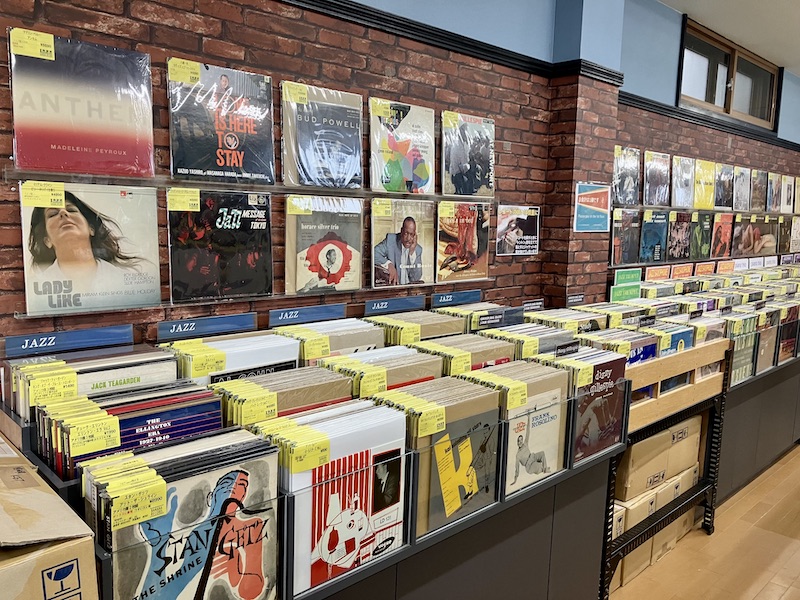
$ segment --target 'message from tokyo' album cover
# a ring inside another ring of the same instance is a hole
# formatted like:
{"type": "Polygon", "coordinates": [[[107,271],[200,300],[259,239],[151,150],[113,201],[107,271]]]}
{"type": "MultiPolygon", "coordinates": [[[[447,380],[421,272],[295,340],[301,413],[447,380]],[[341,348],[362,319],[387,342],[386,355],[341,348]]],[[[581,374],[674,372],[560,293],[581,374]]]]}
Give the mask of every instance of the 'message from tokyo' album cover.
{"type": "Polygon", "coordinates": [[[371,230],[372,238],[373,288],[430,284],[434,283],[434,264],[436,260],[435,203],[431,201],[376,198],[371,202],[372,226],[371,230]]]}
{"type": "Polygon", "coordinates": [[[270,204],[269,195],[243,192],[214,192],[201,190],[199,211],[169,211],[171,297],[176,302],[207,298],[227,298],[240,296],[269,295],[272,291],[270,204]]]}
{"type": "Polygon", "coordinates": [[[146,54],[50,35],[52,42],[41,42],[47,57],[27,55],[19,41],[34,32],[14,27],[11,31],[11,70],[14,128],[14,158],[17,168],[43,171],[143,177],[154,176],[153,118],[150,57],[146,54]]]}
{"type": "Polygon", "coordinates": [[[51,186],[56,184],[27,181],[21,185],[24,268],[27,312],[32,315],[69,313],[152,306],[160,303],[160,280],[156,188],[145,188],[79,184],[63,184],[63,191],[56,194],[64,199],[60,206],[37,207],[32,193],[37,185],[51,186]]]}
{"type": "Polygon", "coordinates": [[[250,181],[267,184],[275,184],[272,95],[271,78],[265,75],[171,58],[168,62],[169,84],[171,169],[174,177],[186,179],[211,179],[229,181],[250,181]]]}

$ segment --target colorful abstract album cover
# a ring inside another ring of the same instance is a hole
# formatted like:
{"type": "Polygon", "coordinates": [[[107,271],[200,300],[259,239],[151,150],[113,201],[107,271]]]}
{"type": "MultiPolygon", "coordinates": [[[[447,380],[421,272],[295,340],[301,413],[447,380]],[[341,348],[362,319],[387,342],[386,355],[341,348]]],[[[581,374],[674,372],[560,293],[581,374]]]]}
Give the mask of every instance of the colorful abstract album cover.
{"type": "Polygon", "coordinates": [[[659,211],[646,210],[642,221],[640,241],[639,260],[645,263],[664,262],[666,258],[668,231],[668,213],[659,211]]]}
{"type": "Polygon", "coordinates": [[[627,209],[615,208],[613,214],[612,265],[632,264],[639,262],[640,230],[641,212],[637,209],[627,209]]]}
{"type": "Polygon", "coordinates": [[[442,111],[442,191],[443,195],[494,197],[494,163],[495,125],[494,120],[450,111],[442,111]]]}
{"type": "Polygon", "coordinates": [[[161,301],[156,189],[148,188],[26,181],[21,186],[23,250],[27,312],[31,315],[49,315],[158,305],[161,301]],[[43,207],[42,192],[46,193],[48,206],[43,207]]]}
{"type": "Polygon", "coordinates": [[[672,163],[672,206],[678,208],[691,208],[694,206],[693,202],[695,175],[695,160],[692,158],[677,156],[673,156],[672,163]]]}
{"type": "Polygon", "coordinates": [[[146,177],[154,176],[153,118],[150,55],[12,27],[10,31],[11,71],[14,126],[14,158],[17,169],[70,173],[146,177]]]}
{"type": "Polygon", "coordinates": [[[639,203],[640,172],[641,152],[638,148],[615,146],[612,187],[612,198],[614,205],[635,205],[639,203]]]}
{"type": "Polygon", "coordinates": [[[437,232],[437,260],[436,283],[466,281],[484,279],[488,277],[489,252],[488,253],[490,213],[491,204],[487,202],[459,202],[443,201],[438,203],[437,232]]]}
{"type": "Polygon", "coordinates": [[[496,243],[496,255],[500,256],[507,255],[533,255],[538,254],[539,248],[540,218],[540,207],[499,204],[498,209],[496,243]]]}
{"type": "Polygon", "coordinates": [[[389,192],[431,194],[435,194],[435,148],[434,109],[372,97],[369,101],[371,153],[371,190],[379,192],[389,192]]]}
{"type": "Polygon", "coordinates": [[[285,279],[287,295],[305,295],[357,290],[362,286],[362,273],[361,252],[363,239],[362,222],[363,207],[361,199],[305,196],[289,196],[286,200],[286,272],[285,279]]]}
{"type": "Polygon", "coordinates": [[[645,183],[644,190],[643,204],[647,206],[669,206],[670,202],[670,154],[650,151],[645,151],[644,176],[645,183]]]}
{"type": "Polygon", "coordinates": [[[372,241],[372,288],[429,284],[434,283],[434,276],[436,256],[436,205],[433,201],[374,198],[371,203],[372,225],[371,229],[372,241]]]}
{"type": "Polygon", "coordinates": [[[208,298],[226,298],[270,294],[272,290],[272,263],[269,195],[243,192],[217,192],[199,190],[199,210],[169,210],[169,217],[171,297],[176,302],[208,298]]]}
{"type": "Polygon", "coordinates": [[[684,260],[689,259],[690,255],[691,231],[691,213],[686,211],[670,211],[669,216],[669,226],[667,256],[667,261],[684,260]]]}
{"type": "Polygon", "coordinates": [[[168,90],[169,94],[171,167],[173,178],[275,184],[272,94],[271,78],[265,75],[174,58],[168,60],[168,90]]]}

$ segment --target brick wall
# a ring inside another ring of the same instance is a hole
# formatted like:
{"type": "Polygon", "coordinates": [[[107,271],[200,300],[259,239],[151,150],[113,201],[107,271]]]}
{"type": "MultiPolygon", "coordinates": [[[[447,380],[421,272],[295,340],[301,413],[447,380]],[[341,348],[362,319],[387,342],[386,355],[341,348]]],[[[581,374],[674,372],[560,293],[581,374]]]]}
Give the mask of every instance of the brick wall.
{"type": "MultiPolygon", "coordinates": [[[[286,79],[351,91],[367,97],[372,94],[433,107],[437,112],[447,109],[488,116],[496,119],[496,199],[501,202],[540,205],[550,188],[546,182],[549,159],[547,149],[551,92],[546,79],[269,0],[165,0],[161,3],[144,0],[5,0],[0,10],[0,81],[8,81],[7,26],[27,27],[69,37],[141,51],[151,54],[157,175],[169,174],[168,121],[166,82],[166,57],[175,56],[231,67],[240,67],[272,76],[276,113],[275,142],[280,140],[279,83],[286,79]]],[[[14,312],[25,313],[18,195],[13,177],[0,181],[0,333],[11,334],[133,322],[139,338],[152,339],[155,334],[154,324],[160,320],[253,310],[264,313],[270,309],[324,302],[359,302],[388,295],[386,291],[331,295],[324,298],[273,298],[254,301],[50,318],[15,318],[14,312]]],[[[541,297],[541,257],[495,257],[492,250],[490,273],[494,281],[436,287],[436,291],[484,287],[486,298],[521,304],[523,297],[541,297]]],[[[0,165],[3,170],[12,169],[12,122],[10,89],[0,88],[0,165]]],[[[283,289],[283,198],[273,195],[275,290],[278,295],[283,289]]],[[[162,250],[162,298],[169,299],[164,190],[159,195],[162,250]]],[[[431,293],[431,286],[407,293],[431,293]]],[[[371,255],[365,247],[365,261],[371,255]]]]}

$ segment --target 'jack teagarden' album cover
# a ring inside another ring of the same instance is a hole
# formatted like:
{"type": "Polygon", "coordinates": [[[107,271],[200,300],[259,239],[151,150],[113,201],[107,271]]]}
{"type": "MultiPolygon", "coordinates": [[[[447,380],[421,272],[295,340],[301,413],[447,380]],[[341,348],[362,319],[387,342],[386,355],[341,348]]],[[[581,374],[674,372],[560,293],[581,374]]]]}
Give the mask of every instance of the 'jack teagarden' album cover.
{"type": "Polygon", "coordinates": [[[21,185],[23,248],[27,312],[31,315],[76,313],[89,311],[153,306],[160,303],[160,281],[156,189],[148,188],[27,181],[21,185]]]}
{"type": "Polygon", "coordinates": [[[125,176],[154,176],[154,157],[150,55],[13,27],[10,31],[11,73],[14,123],[14,157],[17,168],[43,171],[125,176]]]}

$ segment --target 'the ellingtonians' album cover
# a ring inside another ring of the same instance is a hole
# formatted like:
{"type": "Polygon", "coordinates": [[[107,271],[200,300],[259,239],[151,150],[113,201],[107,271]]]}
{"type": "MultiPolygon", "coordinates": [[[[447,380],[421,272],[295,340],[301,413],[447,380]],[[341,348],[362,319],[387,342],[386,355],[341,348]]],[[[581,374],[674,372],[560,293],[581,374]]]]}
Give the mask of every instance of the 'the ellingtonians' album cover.
{"type": "Polygon", "coordinates": [[[372,224],[371,231],[372,261],[373,265],[372,288],[428,284],[434,284],[434,264],[436,260],[436,238],[435,219],[436,205],[433,201],[374,198],[371,203],[372,224]]]}
{"type": "Polygon", "coordinates": [[[495,125],[494,120],[450,111],[442,111],[442,191],[443,195],[494,197],[494,159],[495,125]]]}
{"type": "Polygon", "coordinates": [[[62,314],[102,310],[153,306],[160,303],[160,281],[156,189],[149,188],[25,181],[21,186],[23,249],[27,311],[29,315],[62,314]]]}
{"type": "Polygon", "coordinates": [[[360,289],[362,284],[361,250],[363,242],[362,219],[363,208],[361,199],[306,196],[289,196],[286,200],[286,267],[285,282],[287,295],[301,295],[340,292],[360,289]]]}
{"type": "Polygon", "coordinates": [[[639,203],[640,166],[641,160],[641,152],[638,148],[615,146],[612,188],[612,198],[614,205],[634,205],[639,203]]]}
{"type": "Polygon", "coordinates": [[[694,183],[695,177],[695,160],[692,158],[677,156],[673,156],[672,163],[672,206],[680,208],[693,208],[694,183]]]}
{"type": "Polygon", "coordinates": [[[643,203],[647,206],[669,206],[670,202],[670,154],[650,151],[645,151],[645,157],[644,170],[645,182],[643,203]]]}
{"type": "Polygon", "coordinates": [[[10,31],[11,72],[14,126],[14,159],[17,168],[41,171],[126,176],[154,176],[154,155],[150,55],[12,27],[10,31]]]}
{"type": "Polygon", "coordinates": [[[437,227],[438,231],[436,283],[448,283],[488,278],[488,251],[490,212],[491,203],[486,202],[457,202],[443,201],[438,203],[437,227]]]}
{"type": "Polygon", "coordinates": [[[275,184],[272,95],[271,78],[264,75],[174,58],[170,58],[168,62],[171,156],[172,175],[176,178],[251,182],[275,184]]]}
{"type": "Polygon", "coordinates": [[[270,294],[272,290],[270,207],[269,194],[237,192],[215,192],[200,190],[199,195],[199,210],[172,210],[168,201],[169,218],[171,295],[174,302],[206,298],[224,298],[270,294]]]}
{"type": "Polygon", "coordinates": [[[539,207],[501,204],[498,208],[496,243],[496,255],[534,255],[539,253],[539,207]]]}
{"type": "Polygon", "coordinates": [[[435,150],[434,109],[372,97],[369,102],[371,151],[371,190],[381,192],[390,192],[431,194],[435,193],[435,150]]]}
{"type": "Polygon", "coordinates": [[[282,102],[283,168],[283,181],[288,186],[306,186],[340,188],[361,188],[363,179],[362,166],[362,98],[358,95],[284,80],[281,84],[282,102]]]}

